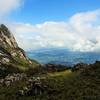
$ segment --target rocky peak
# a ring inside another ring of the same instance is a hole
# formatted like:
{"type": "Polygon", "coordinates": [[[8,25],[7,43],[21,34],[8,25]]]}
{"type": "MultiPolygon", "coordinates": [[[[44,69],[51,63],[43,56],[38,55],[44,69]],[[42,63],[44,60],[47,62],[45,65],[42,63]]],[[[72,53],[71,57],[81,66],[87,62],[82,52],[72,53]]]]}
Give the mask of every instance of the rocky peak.
{"type": "Polygon", "coordinates": [[[27,58],[25,53],[23,49],[19,48],[19,47],[13,35],[5,25],[1,24],[0,27],[0,65],[3,64],[9,64],[7,65],[12,64],[15,66],[16,66],[15,63],[20,66],[23,67],[25,67],[27,64],[27,66],[31,64],[32,62],[27,58]]]}
{"type": "Polygon", "coordinates": [[[1,31],[3,31],[6,36],[10,37],[11,35],[11,34],[8,29],[4,24],[1,24],[0,27],[1,31]]]}
{"type": "Polygon", "coordinates": [[[18,46],[17,42],[16,42],[14,37],[5,25],[1,24],[0,27],[0,46],[2,46],[6,48],[7,48],[8,45],[10,48],[18,48],[18,46]]]}

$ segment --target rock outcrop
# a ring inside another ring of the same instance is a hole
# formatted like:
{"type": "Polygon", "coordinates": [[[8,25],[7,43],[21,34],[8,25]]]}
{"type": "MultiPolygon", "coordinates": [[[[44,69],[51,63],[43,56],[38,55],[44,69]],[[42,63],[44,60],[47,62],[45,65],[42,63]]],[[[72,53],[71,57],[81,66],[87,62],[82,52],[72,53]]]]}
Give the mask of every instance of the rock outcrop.
{"type": "Polygon", "coordinates": [[[47,89],[48,87],[46,83],[44,85],[43,80],[45,79],[38,77],[34,77],[27,80],[27,84],[24,88],[23,86],[23,89],[19,90],[17,93],[18,96],[36,96],[43,95],[46,91],[47,93],[47,89]]]}
{"type": "MultiPolygon", "coordinates": [[[[25,69],[23,70],[28,69],[29,66],[34,66],[32,62],[27,58],[25,53],[23,49],[19,48],[19,47],[13,35],[5,25],[1,24],[0,27],[0,70],[2,69],[6,69],[2,67],[8,66],[6,67],[11,66],[21,69],[25,69]]],[[[36,63],[35,61],[34,64],[36,63]]]]}

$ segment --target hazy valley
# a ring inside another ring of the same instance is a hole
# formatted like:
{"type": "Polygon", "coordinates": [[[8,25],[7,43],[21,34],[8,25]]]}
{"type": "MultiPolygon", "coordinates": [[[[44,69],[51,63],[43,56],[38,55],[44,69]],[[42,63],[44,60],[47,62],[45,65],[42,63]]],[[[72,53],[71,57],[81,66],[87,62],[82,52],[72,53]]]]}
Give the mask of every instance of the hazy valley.
{"type": "Polygon", "coordinates": [[[67,65],[72,66],[78,63],[82,63],[91,64],[95,62],[95,61],[99,61],[100,59],[100,53],[98,52],[84,52],[74,51],[70,51],[65,48],[42,48],[44,49],[39,49],[31,51],[26,51],[27,56],[32,59],[36,59],[38,61],[42,64],[46,64],[48,63],[67,65]]]}

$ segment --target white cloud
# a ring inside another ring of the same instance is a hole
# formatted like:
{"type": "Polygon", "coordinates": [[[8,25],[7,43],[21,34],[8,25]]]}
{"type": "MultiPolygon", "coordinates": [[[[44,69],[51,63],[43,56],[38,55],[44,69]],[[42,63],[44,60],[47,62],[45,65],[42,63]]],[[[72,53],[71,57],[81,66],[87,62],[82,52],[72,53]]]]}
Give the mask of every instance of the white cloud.
{"type": "Polygon", "coordinates": [[[23,0],[0,0],[0,17],[1,17],[9,13],[19,7],[22,1],[23,0]]]}
{"type": "Polygon", "coordinates": [[[9,24],[10,29],[16,34],[14,34],[20,46],[25,49],[34,49],[42,47],[64,47],[71,50],[84,51],[100,51],[100,16],[100,10],[96,10],[94,11],[78,13],[74,15],[66,22],[45,22],[41,24],[31,25],[33,24],[18,23],[14,23],[10,25],[9,24]]]}

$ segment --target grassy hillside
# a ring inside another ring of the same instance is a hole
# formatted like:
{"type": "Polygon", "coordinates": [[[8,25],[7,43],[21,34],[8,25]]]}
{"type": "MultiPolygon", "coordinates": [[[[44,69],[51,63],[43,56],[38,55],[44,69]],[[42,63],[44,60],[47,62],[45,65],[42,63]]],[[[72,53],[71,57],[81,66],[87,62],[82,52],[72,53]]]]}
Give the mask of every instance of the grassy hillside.
{"type": "MultiPolygon", "coordinates": [[[[75,71],[67,70],[60,72],[56,72],[40,75],[40,76],[38,75],[41,80],[42,85],[46,85],[48,87],[44,90],[46,91],[40,95],[28,96],[26,95],[22,96],[18,96],[15,94],[19,91],[18,90],[23,88],[27,84],[26,80],[20,81],[19,81],[15,83],[11,86],[7,87],[3,86],[0,86],[0,100],[100,100],[100,62],[96,62],[95,64],[89,65],[85,68],[83,70],[79,70],[81,69],[75,71]]],[[[34,76],[34,80],[36,77],[38,76],[34,76]]]]}

